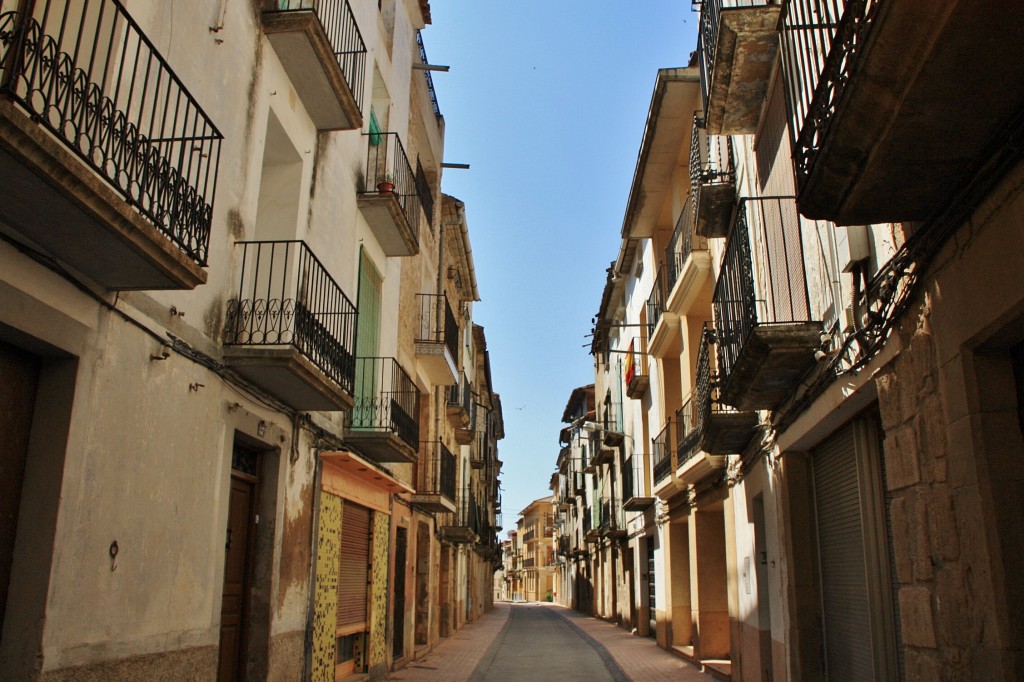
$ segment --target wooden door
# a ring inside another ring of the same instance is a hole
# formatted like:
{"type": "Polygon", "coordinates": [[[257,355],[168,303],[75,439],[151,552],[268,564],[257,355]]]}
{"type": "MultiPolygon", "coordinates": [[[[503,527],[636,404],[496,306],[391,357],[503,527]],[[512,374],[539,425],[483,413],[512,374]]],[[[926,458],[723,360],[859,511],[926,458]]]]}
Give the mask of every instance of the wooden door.
{"type": "Polygon", "coordinates": [[[18,349],[0,342],[0,434],[4,434],[0,441],[0,628],[4,619],[17,527],[23,481],[40,367],[39,359],[18,349]]]}
{"type": "Polygon", "coordinates": [[[223,682],[246,680],[246,666],[253,550],[257,506],[258,458],[257,453],[236,444],[233,460],[225,544],[225,566],[223,586],[218,681],[223,682]]]}

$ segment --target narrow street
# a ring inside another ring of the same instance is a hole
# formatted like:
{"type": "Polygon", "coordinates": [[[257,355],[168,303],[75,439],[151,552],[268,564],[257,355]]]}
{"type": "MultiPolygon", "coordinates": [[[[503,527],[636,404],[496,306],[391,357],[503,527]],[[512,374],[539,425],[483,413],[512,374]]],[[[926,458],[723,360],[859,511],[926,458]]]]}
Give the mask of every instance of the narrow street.
{"type": "Polygon", "coordinates": [[[685,661],[659,648],[652,639],[635,636],[613,624],[549,603],[498,603],[491,612],[460,630],[422,658],[393,673],[389,679],[410,682],[491,682],[514,680],[541,682],[547,680],[578,680],[620,682],[663,679],[705,681],[713,679],[685,661]]]}

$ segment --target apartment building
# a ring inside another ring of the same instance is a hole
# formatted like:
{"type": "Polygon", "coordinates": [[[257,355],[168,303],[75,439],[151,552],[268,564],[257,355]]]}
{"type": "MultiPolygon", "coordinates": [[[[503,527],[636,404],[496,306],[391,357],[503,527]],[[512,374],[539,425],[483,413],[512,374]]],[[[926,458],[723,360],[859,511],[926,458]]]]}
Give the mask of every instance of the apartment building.
{"type": "Polygon", "coordinates": [[[558,560],[555,565],[553,580],[556,587],[556,602],[584,613],[594,613],[593,561],[586,538],[592,529],[590,491],[593,486],[593,474],[597,469],[590,464],[589,437],[584,435],[583,424],[595,419],[594,384],[575,388],[571,393],[562,417],[565,424],[559,435],[560,450],[556,463],[557,472],[552,478],[551,487],[557,532],[555,541],[558,560]]]}
{"type": "Polygon", "coordinates": [[[554,517],[552,511],[552,497],[548,496],[533,501],[522,510],[513,541],[519,556],[515,564],[514,594],[525,601],[549,601],[553,600],[554,528],[554,517]]]}
{"type": "Polygon", "coordinates": [[[1019,488],[1024,437],[1024,309],[1020,138],[1024,119],[1024,57],[978,46],[1011,44],[1024,25],[1024,11],[1010,3],[955,3],[938,12],[922,3],[838,3],[804,0],[780,4],[707,0],[699,5],[699,44],[688,68],[659,71],[623,223],[622,241],[599,305],[592,350],[597,366],[594,429],[623,437],[603,466],[626,510],[619,585],[632,565],[630,609],[615,600],[594,599],[597,614],[654,634],[659,644],[735,680],[1022,678],[1020,594],[1010,568],[1021,550],[1019,488]],[[610,404],[613,420],[602,417],[601,404],[610,404]]]}
{"type": "MultiPolygon", "coordinates": [[[[464,482],[497,491],[500,402],[491,387],[482,329],[472,324],[472,305],[478,298],[464,204],[441,193],[444,129],[419,31],[431,20],[426,0],[275,0],[266,2],[3,0],[0,4],[0,390],[4,407],[3,532],[0,547],[0,679],[175,678],[326,680],[364,672],[376,678],[435,645],[464,585],[456,571],[484,573],[494,556],[495,499],[480,497],[476,569],[459,564],[444,538],[464,482]],[[486,426],[451,410],[478,395],[487,406],[486,426]],[[483,448],[492,465],[467,476],[483,448]]],[[[479,614],[487,598],[462,596],[478,606],[449,628],[479,614]]]]}

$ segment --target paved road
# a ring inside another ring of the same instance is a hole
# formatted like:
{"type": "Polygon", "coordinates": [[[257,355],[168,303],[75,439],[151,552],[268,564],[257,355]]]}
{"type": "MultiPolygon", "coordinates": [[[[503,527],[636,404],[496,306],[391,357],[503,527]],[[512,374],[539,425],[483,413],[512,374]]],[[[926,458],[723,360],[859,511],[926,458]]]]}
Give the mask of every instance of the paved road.
{"type": "Polygon", "coordinates": [[[628,678],[603,646],[555,611],[538,604],[513,605],[505,626],[484,656],[471,678],[471,682],[505,682],[509,680],[529,680],[535,682],[546,680],[585,680],[589,682],[630,682],[628,678]]]}
{"type": "Polygon", "coordinates": [[[623,628],[555,604],[502,602],[478,620],[467,625],[415,660],[390,675],[389,679],[407,682],[518,682],[573,681],[650,682],[664,680],[676,682],[712,682],[710,677],[701,673],[697,667],[658,647],[651,638],[633,636],[623,628]]]}

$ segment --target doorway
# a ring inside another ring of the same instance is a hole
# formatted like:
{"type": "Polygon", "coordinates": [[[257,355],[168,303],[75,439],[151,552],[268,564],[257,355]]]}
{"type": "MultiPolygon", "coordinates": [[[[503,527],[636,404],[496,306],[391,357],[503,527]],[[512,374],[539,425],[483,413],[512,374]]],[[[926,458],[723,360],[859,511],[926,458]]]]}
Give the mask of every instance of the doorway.
{"type": "Polygon", "coordinates": [[[0,432],[5,436],[0,441],[0,490],[5,491],[0,497],[0,628],[4,620],[13,559],[23,481],[28,454],[29,440],[41,366],[40,359],[0,341],[0,432]]]}
{"type": "Polygon", "coordinates": [[[392,656],[393,660],[402,658],[404,654],[405,619],[406,601],[405,597],[406,587],[407,540],[408,530],[403,527],[397,527],[396,532],[394,563],[394,574],[395,578],[394,587],[393,620],[393,645],[392,656]]]}
{"type": "Polygon", "coordinates": [[[260,456],[257,450],[236,442],[233,446],[229,504],[225,542],[225,563],[222,599],[218,677],[219,682],[229,682],[247,679],[248,649],[247,645],[251,615],[250,593],[253,576],[253,552],[257,517],[260,456]]]}

